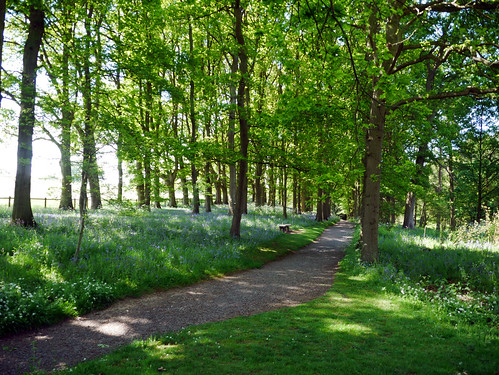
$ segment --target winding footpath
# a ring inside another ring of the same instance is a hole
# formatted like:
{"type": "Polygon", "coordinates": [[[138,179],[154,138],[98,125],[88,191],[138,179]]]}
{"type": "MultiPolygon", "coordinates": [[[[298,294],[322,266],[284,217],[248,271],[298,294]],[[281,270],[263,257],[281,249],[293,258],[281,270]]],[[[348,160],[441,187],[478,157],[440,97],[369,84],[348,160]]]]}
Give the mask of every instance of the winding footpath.
{"type": "Polygon", "coordinates": [[[332,286],[334,273],[346,247],[352,238],[354,224],[342,220],[337,225],[327,228],[315,242],[277,261],[271,262],[259,269],[248,270],[220,278],[205,281],[191,286],[173,289],[136,298],[129,298],[118,302],[106,309],[48,327],[16,335],[0,338],[0,374],[16,375],[35,370],[59,370],[102,355],[136,339],[145,339],[154,334],[170,331],[176,331],[191,325],[224,320],[239,316],[247,316],[284,307],[295,306],[323,295],[332,286]]]}

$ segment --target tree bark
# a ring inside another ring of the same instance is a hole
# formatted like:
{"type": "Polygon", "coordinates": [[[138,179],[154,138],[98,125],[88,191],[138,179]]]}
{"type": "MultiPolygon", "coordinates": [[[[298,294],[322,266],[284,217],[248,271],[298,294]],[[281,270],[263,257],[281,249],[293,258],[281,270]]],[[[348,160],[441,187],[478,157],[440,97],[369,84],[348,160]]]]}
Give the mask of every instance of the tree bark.
{"type": "Polygon", "coordinates": [[[154,165],[153,178],[153,189],[154,207],[158,209],[161,209],[160,184],[160,173],[157,164],[154,165]]]}
{"type": "Polygon", "coordinates": [[[378,81],[378,77],[373,80],[373,100],[371,101],[370,120],[371,126],[365,130],[365,134],[366,150],[363,162],[365,170],[364,174],[361,213],[361,234],[360,238],[361,252],[361,260],[368,262],[375,262],[378,258],[378,233],[380,202],[380,182],[381,172],[380,168],[383,140],[386,110],[384,99],[382,99],[382,91],[376,88],[378,81]]]}
{"type": "Polygon", "coordinates": [[[221,163],[219,161],[217,164],[218,174],[216,174],[214,170],[212,175],[216,175],[215,186],[216,196],[215,201],[215,205],[219,205],[223,204],[222,195],[222,187],[223,183],[222,180],[225,176],[222,171],[221,163]]]}
{"type": "Polygon", "coordinates": [[[84,127],[82,136],[83,150],[83,163],[82,170],[85,169],[90,187],[91,205],[91,209],[97,209],[102,206],[99,181],[96,152],[95,129],[93,122],[92,93],[91,88],[92,88],[90,68],[90,42],[92,34],[90,23],[93,13],[93,6],[89,7],[85,21],[86,36],[85,41],[85,52],[88,57],[84,59],[83,66],[83,71],[84,80],[82,93],[84,105],[84,127]]]}
{"type": "Polygon", "coordinates": [[[44,30],[44,13],[41,9],[41,5],[38,2],[31,5],[29,13],[29,26],[28,35],[24,46],[23,59],[23,69],[21,87],[21,104],[19,120],[17,163],[17,168],[15,186],[15,192],[12,216],[12,222],[17,225],[27,226],[31,227],[36,226],[31,206],[31,174],[33,151],[32,152],[33,135],[35,120],[36,74],[38,54],[42,41],[44,30]]]}
{"type": "MultiPolygon", "coordinates": [[[[235,83],[233,83],[238,70],[238,56],[234,53],[231,65],[231,72],[232,78],[229,89],[230,93],[229,127],[228,132],[228,139],[229,149],[233,158],[235,154],[235,126],[236,118],[237,96],[237,88],[235,83]]],[[[237,174],[235,162],[231,160],[229,164],[229,189],[228,193],[229,215],[234,215],[234,208],[236,197],[237,174]]]]}
{"type": "Polygon", "coordinates": [[[320,221],[319,222],[323,220],[323,202],[322,204],[323,190],[320,188],[318,188],[317,197],[317,204],[316,217],[316,221],[320,221]]]}
{"type": "Polygon", "coordinates": [[[287,220],[287,173],[287,169],[285,165],[283,168],[282,175],[283,173],[283,179],[282,184],[283,182],[282,191],[282,196],[281,200],[283,213],[283,218],[287,220]]]}
{"type": "Polygon", "coordinates": [[[122,146],[123,148],[122,142],[123,144],[122,138],[121,131],[118,136],[117,147],[117,157],[118,179],[117,196],[117,200],[120,204],[123,200],[123,161],[122,146]]]}
{"type": "Polygon", "coordinates": [[[450,155],[449,160],[448,166],[449,172],[449,190],[450,212],[450,230],[453,231],[456,229],[456,225],[455,204],[455,188],[454,183],[453,166],[453,162],[452,155],[450,155]]]}
{"type": "Polygon", "coordinates": [[[247,179],[247,154],[249,141],[248,134],[249,127],[248,124],[248,109],[246,106],[248,63],[244,36],[243,33],[243,17],[244,11],[240,4],[239,0],[234,1],[235,31],[235,36],[239,48],[238,55],[240,76],[237,95],[237,105],[239,120],[240,148],[240,152],[238,164],[238,171],[236,193],[236,199],[230,232],[231,237],[240,237],[240,226],[246,200],[246,196],[245,192],[247,179]]]}
{"type": "Polygon", "coordinates": [[[62,178],[61,195],[59,208],[63,210],[73,210],[72,191],[72,179],[71,156],[71,130],[74,117],[74,113],[70,104],[69,87],[69,48],[68,48],[72,35],[72,31],[65,26],[63,38],[62,69],[62,97],[63,101],[62,106],[61,133],[61,139],[60,146],[61,158],[60,163],[62,178]]]}
{"type": "Polygon", "coordinates": [[[211,212],[212,210],[212,196],[213,194],[211,182],[211,167],[209,162],[208,161],[205,165],[205,179],[206,183],[205,198],[205,212],[211,212]]]}
{"type": "Polygon", "coordinates": [[[140,208],[144,206],[145,204],[145,188],[144,183],[143,168],[143,164],[141,161],[137,160],[136,164],[136,168],[135,170],[136,174],[135,178],[136,182],[137,204],[137,207],[140,208]]]}
{"type": "MultiPolygon", "coordinates": [[[[195,87],[193,75],[194,75],[194,71],[191,71],[190,88],[190,111],[191,133],[191,146],[194,146],[196,144],[197,134],[197,128],[195,110],[195,87]]],[[[193,152],[191,159],[191,176],[193,195],[193,202],[192,213],[199,214],[200,210],[199,188],[197,183],[198,173],[195,162],[196,158],[196,152],[193,152]]],[[[193,55],[193,42],[192,23],[189,23],[189,38],[190,52],[191,58],[193,55]]]]}
{"type": "Polygon", "coordinates": [[[0,0],[0,107],[1,109],[2,99],[2,62],[3,52],[4,32],[5,23],[6,5],[6,0],[0,0]]]}
{"type": "Polygon", "coordinates": [[[264,192],[265,188],[263,180],[264,168],[264,164],[261,162],[257,162],[256,166],[255,187],[255,204],[258,208],[264,205],[264,192]]]}
{"type": "Polygon", "coordinates": [[[178,207],[177,206],[176,198],[175,193],[175,185],[176,173],[175,171],[171,171],[167,174],[166,179],[168,190],[169,198],[169,202],[168,206],[174,208],[178,207]]]}

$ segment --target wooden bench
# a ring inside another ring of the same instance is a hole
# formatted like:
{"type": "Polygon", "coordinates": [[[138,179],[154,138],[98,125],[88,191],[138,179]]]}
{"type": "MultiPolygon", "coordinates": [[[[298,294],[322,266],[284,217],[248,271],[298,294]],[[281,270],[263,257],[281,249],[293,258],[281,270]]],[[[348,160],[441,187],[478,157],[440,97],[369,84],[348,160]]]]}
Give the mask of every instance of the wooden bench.
{"type": "Polygon", "coordinates": [[[290,224],[280,224],[278,225],[280,230],[281,231],[285,233],[289,233],[291,232],[290,228],[290,224]]]}

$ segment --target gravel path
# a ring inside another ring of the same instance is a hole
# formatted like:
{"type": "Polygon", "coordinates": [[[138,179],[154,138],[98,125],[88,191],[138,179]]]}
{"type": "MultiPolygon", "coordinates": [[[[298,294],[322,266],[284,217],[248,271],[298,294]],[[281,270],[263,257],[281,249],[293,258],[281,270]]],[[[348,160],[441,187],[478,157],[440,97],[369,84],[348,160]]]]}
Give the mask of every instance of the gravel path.
{"type": "Polygon", "coordinates": [[[317,241],[282,259],[269,263],[259,269],[245,271],[221,278],[206,281],[190,286],[123,300],[103,310],[45,328],[0,339],[0,374],[10,375],[19,374],[37,369],[51,370],[64,368],[106,353],[135,339],[144,339],[156,333],[179,330],[184,327],[209,322],[225,320],[237,316],[247,316],[284,307],[294,306],[323,295],[332,285],[334,272],[345,248],[351,240],[354,224],[342,221],[337,225],[327,228],[317,241]]]}

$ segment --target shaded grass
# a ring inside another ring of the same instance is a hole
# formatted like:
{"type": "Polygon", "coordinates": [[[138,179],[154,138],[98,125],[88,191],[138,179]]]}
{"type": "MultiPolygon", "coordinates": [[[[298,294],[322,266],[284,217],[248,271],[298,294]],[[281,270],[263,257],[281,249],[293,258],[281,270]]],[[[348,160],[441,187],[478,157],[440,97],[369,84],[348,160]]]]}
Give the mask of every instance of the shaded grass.
{"type": "Polygon", "coordinates": [[[210,374],[409,374],[493,374],[499,370],[499,340],[496,329],[483,325],[454,324],[431,305],[404,295],[387,292],[377,273],[365,268],[359,263],[355,248],[350,246],[332,287],[325,296],[300,306],[221,322],[189,327],[177,333],[168,333],[133,343],[97,360],[86,362],[61,373],[66,374],[191,374],[195,373],[210,374]]]}

